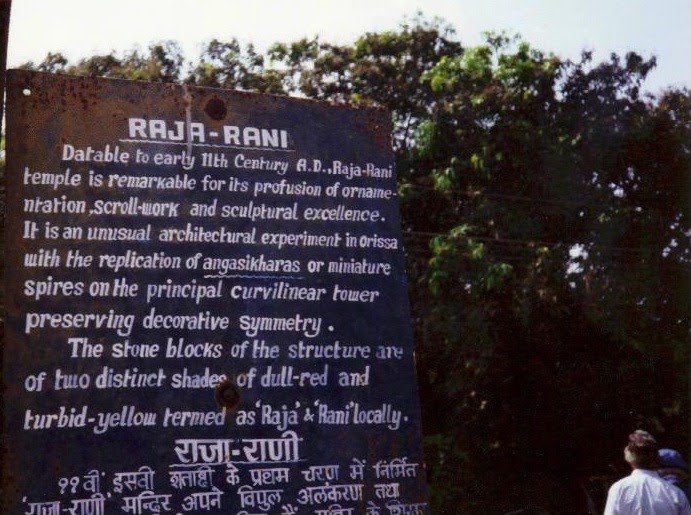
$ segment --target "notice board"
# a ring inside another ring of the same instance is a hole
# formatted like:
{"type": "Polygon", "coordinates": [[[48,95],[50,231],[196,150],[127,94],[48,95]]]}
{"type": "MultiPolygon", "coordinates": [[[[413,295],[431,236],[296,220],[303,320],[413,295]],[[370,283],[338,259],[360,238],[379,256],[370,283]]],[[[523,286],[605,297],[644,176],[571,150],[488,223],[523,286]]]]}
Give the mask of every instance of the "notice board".
{"type": "Polygon", "coordinates": [[[8,72],[5,267],[6,334],[4,348],[3,513],[95,515],[104,513],[361,514],[427,514],[420,422],[389,113],[381,109],[341,107],[302,99],[175,85],[12,71],[8,72]]]}

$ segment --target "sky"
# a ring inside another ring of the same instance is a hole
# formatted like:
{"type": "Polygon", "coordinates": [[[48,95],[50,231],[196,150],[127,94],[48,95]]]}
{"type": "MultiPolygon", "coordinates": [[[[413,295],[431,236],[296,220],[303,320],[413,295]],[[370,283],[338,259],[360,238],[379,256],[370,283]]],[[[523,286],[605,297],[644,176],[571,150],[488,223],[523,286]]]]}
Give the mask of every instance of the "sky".
{"type": "Polygon", "coordinates": [[[520,34],[535,47],[568,58],[577,58],[584,49],[595,51],[595,59],[605,60],[612,51],[622,54],[633,50],[647,57],[657,55],[658,65],[649,78],[646,89],[654,93],[667,86],[691,86],[691,1],[687,0],[393,0],[220,0],[119,0],[115,2],[100,0],[13,0],[8,51],[8,68],[30,61],[40,62],[48,52],[61,52],[72,60],[98,53],[129,50],[136,45],[144,48],[151,42],[171,39],[180,42],[187,59],[194,59],[200,54],[204,43],[213,38],[225,40],[235,37],[245,43],[252,42],[262,51],[275,41],[285,42],[317,35],[323,40],[338,43],[350,43],[365,32],[395,29],[406,18],[420,11],[429,17],[439,16],[456,29],[458,39],[465,45],[479,44],[485,30],[504,30],[520,34]]]}

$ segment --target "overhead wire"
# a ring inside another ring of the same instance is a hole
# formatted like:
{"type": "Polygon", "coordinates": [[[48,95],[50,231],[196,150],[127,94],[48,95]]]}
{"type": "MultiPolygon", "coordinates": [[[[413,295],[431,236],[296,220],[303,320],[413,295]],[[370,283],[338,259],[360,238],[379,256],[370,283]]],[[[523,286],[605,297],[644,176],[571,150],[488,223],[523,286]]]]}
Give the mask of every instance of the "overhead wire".
{"type": "MultiPolygon", "coordinates": [[[[531,202],[573,206],[582,206],[588,202],[595,200],[593,197],[576,200],[555,198],[533,197],[522,195],[510,194],[476,190],[472,191],[465,191],[457,189],[450,189],[449,192],[471,198],[484,197],[531,202]]],[[[398,187],[428,191],[433,191],[441,194],[446,193],[435,186],[416,183],[404,182],[406,183],[399,183],[398,187]]],[[[658,200],[657,197],[649,195],[636,195],[636,200],[658,200]]],[[[626,199],[626,197],[615,197],[615,199],[620,200],[626,199]]]]}
{"type": "MultiPolygon", "coordinates": [[[[538,245],[547,246],[566,245],[570,246],[579,245],[587,246],[587,242],[578,241],[568,242],[563,240],[555,241],[551,241],[532,239],[509,238],[469,235],[465,235],[466,239],[502,244],[529,245],[538,245]]],[[[596,247],[631,252],[645,252],[651,250],[646,247],[629,247],[610,245],[596,244],[596,247]]],[[[449,233],[422,231],[404,231],[403,234],[404,239],[408,235],[414,236],[435,237],[449,237],[449,233]]]]}
{"type": "MultiPolygon", "coordinates": [[[[516,245],[514,239],[509,242],[490,246],[486,253],[495,260],[528,263],[529,258],[535,255],[536,248],[523,245],[516,245]]],[[[650,267],[651,263],[639,255],[630,253],[633,248],[625,248],[627,253],[608,256],[598,255],[594,262],[608,266],[616,265],[630,268],[639,267],[650,267]]],[[[417,257],[433,257],[436,253],[422,240],[408,237],[404,234],[405,253],[417,257]]],[[[656,261],[656,265],[661,264],[666,267],[673,267],[685,270],[691,269],[691,263],[678,262],[666,259],[662,261],[656,261]]],[[[564,264],[571,263],[576,264],[589,262],[588,257],[574,256],[568,260],[564,260],[564,264]]],[[[442,233],[433,233],[423,232],[424,236],[431,234],[442,235],[442,233]]],[[[587,249],[589,254],[593,255],[593,249],[587,249]]],[[[498,241],[491,238],[486,239],[492,242],[498,241]]]]}
{"type": "MultiPolygon", "coordinates": [[[[560,205],[581,206],[585,201],[575,201],[563,199],[555,199],[530,197],[518,195],[497,193],[489,192],[471,191],[451,190],[452,193],[470,198],[483,197],[496,198],[519,201],[534,202],[560,205]]],[[[429,186],[418,184],[407,183],[399,185],[399,187],[416,189],[428,191],[434,191],[438,193],[445,193],[433,186],[429,186]]]]}

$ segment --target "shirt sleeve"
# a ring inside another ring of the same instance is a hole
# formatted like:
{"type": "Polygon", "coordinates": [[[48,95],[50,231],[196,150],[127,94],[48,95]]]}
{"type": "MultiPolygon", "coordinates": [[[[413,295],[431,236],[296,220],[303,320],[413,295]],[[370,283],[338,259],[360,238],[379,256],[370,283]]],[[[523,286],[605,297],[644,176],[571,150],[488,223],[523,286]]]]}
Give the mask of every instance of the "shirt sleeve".
{"type": "MultiPolygon", "coordinates": [[[[618,515],[621,513],[619,509],[618,502],[619,495],[617,486],[613,484],[610,488],[608,492],[607,500],[604,512],[604,515],[618,515]]],[[[683,515],[686,515],[685,511],[683,515]]]]}
{"type": "Polygon", "coordinates": [[[680,497],[682,501],[682,504],[679,511],[679,515],[691,515],[691,507],[685,494],[682,493],[680,497]]]}

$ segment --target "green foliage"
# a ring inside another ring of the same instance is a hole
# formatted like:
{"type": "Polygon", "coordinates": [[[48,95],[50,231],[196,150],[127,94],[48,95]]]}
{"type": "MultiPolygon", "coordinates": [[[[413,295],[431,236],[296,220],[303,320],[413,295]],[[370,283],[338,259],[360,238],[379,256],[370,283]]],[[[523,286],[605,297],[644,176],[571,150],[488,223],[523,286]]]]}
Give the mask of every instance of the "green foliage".
{"type": "Polygon", "coordinates": [[[192,84],[202,86],[235,89],[268,93],[283,93],[283,76],[275,70],[264,68],[265,57],[256,52],[252,44],[247,45],[244,52],[237,40],[233,39],[229,42],[222,42],[214,39],[208,44],[199,61],[186,81],[192,84]]]}
{"type": "Polygon", "coordinates": [[[182,76],[183,58],[179,45],[171,40],[159,43],[151,44],[145,52],[135,48],[119,56],[112,52],[104,55],[97,55],[81,59],[75,64],[70,65],[65,57],[59,53],[55,54],[51,53],[39,64],[28,62],[20,67],[54,73],[65,73],[79,75],[98,76],[160,82],[175,82],[180,80],[182,76]]]}
{"type": "Polygon", "coordinates": [[[425,455],[436,463],[444,465],[436,469],[428,478],[430,485],[430,504],[434,513],[442,513],[449,510],[449,507],[463,503],[463,484],[470,479],[467,474],[468,464],[468,456],[459,450],[449,435],[445,434],[434,434],[424,438],[424,445],[425,455]],[[458,485],[454,488],[447,488],[451,484],[458,485]]]}
{"type": "Polygon", "coordinates": [[[589,476],[607,474],[620,463],[621,436],[642,425],[654,430],[669,447],[683,447],[687,440],[687,341],[689,326],[689,189],[691,125],[691,97],[686,89],[669,89],[654,97],[640,92],[656,61],[631,53],[597,63],[588,51],[572,62],[534,48],[519,37],[488,32],[484,44],[465,49],[440,21],[417,18],[393,31],[365,34],[352,45],[332,45],[315,38],[273,45],[265,56],[235,41],[211,41],[197,62],[186,68],[176,44],[165,43],[119,55],[94,56],[71,65],[60,54],[51,54],[33,69],[189,83],[295,95],[347,103],[381,105],[391,110],[406,245],[429,478],[435,513],[502,513],[526,507],[557,513],[583,511],[581,481],[589,476]]]}

